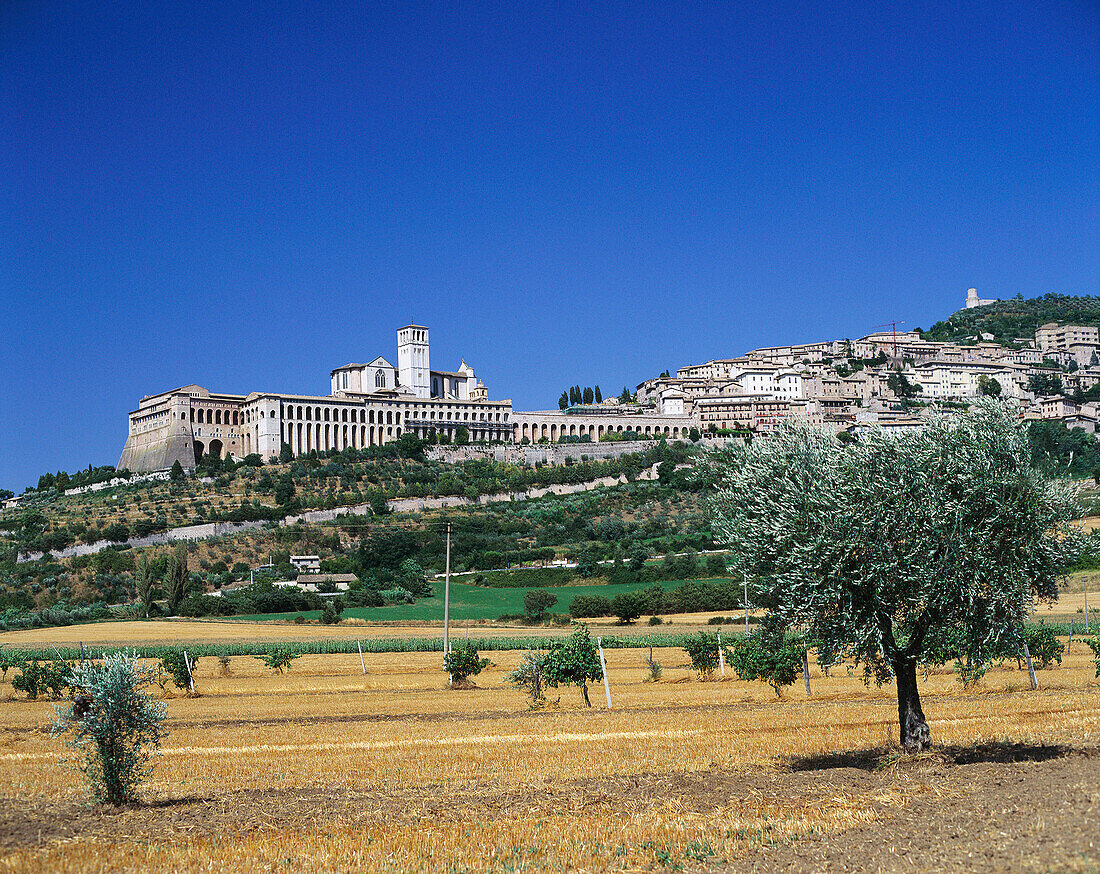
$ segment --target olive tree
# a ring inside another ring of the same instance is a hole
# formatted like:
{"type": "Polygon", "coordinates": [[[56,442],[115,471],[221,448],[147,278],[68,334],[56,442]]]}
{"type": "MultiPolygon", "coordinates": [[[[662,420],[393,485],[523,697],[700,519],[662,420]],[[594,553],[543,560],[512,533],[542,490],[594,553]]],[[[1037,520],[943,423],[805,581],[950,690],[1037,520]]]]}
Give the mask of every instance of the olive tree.
{"type": "Polygon", "coordinates": [[[569,638],[551,643],[548,652],[541,661],[541,672],[547,686],[556,687],[560,685],[576,685],[580,687],[585,704],[591,707],[587,684],[590,681],[599,681],[604,677],[596,643],[592,641],[587,625],[577,624],[569,638]]]}
{"type": "Polygon", "coordinates": [[[151,752],[158,748],[164,733],[161,724],[166,715],[164,705],[151,699],[142,689],[152,681],[152,670],[143,666],[135,655],[120,652],[105,655],[101,662],[86,660],[73,668],[70,683],[76,693],[72,705],[58,709],[52,729],[55,735],[68,735],[67,745],[79,754],[78,768],[85,776],[92,794],[97,801],[118,804],[137,801],[137,788],[151,770],[151,752]]]}
{"type": "Polygon", "coordinates": [[[1054,601],[1061,572],[1070,559],[1075,537],[1068,524],[1076,510],[1067,488],[1048,480],[1031,465],[1027,438],[1009,407],[987,398],[966,413],[933,413],[922,430],[893,436],[875,428],[844,444],[827,431],[805,424],[788,423],[771,436],[715,452],[708,465],[713,487],[709,503],[717,533],[730,546],[732,566],[755,581],[755,599],[780,626],[802,626],[830,664],[843,657],[853,659],[879,681],[896,680],[901,743],[908,752],[926,749],[932,741],[917,689],[916,665],[949,634],[957,640],[971,663],[983,663],[1023,641],[1022,627],[1034,597],[1054,601]]]}

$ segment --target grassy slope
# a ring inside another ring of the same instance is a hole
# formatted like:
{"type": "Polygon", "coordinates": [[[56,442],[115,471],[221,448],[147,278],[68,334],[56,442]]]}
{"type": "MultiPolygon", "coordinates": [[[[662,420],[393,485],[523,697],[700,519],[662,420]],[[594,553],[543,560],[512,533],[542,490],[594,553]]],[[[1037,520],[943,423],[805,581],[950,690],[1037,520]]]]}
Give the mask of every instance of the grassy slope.
{"type": "MultiPolygon", "coordinates": [[[[511,589],[488,588],[451,582],[450,613],[452,619],[494,619],[503,614],[520,614],[524,613],[523,600],[525,593],[534,589],[515,588],[511,589]]],[[[441,620],[443,615],[443,584],[436,581],[432,597],[419,599],[415,604],[370,608],[347,608],[343,614],[345,618],[355,617],[376,621],[441,620]]],[[[543,589],[557,596],[558,600],[551,613],[566,613],[573,598],[580,594],[612,597],[617,593],[647,588],[653,583],[640,584],[573,586],[554,587],[543,589]]],[[[308,619],[318,619],[321,611],[307,611],[300,613],[263,614],[240,616],[235,618],[253,620],[286,620],[301,615],[308,619]]],[[[666,590],[680,586],[684,581],[658,583],[666,590]]]]}

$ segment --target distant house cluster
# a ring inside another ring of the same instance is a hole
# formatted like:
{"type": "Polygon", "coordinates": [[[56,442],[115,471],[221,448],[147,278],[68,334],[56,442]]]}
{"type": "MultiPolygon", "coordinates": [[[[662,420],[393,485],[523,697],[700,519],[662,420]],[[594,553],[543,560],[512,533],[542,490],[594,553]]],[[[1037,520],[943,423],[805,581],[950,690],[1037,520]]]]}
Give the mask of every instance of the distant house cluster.
{"type": "MultiPolygon", "coordinates": [[[[1100,331],[1095,327],[1051,323],[1039,327],[1033,337],[1016,338],[1011,345],[995,344],[991,335],[976,336],[964,342],[936,342],[924,340],[917,331],[874,333],[856,340],[836,340],[753,349],[741,356],[682,367],[674,374],[648,379],[637,386],[638,401],[659,404],[668,394],[681,399],[705,432],[748,429],[765,432],[787,418],[800,418],[840,430],[857,431],[873,424],[897,430],[922,427],[921,406],[913,401],[969,402],[983,394],[996,395],[1019,404],[1022,418],[1062,419],[1068,426],[1096,430],[1097,404],[1074,405],[1066,396],[1089,390],[1100,382],[1100,331]]],[[[995,302],[977,298],[975,289],[968,290],[968,307],[995,302]]]]}

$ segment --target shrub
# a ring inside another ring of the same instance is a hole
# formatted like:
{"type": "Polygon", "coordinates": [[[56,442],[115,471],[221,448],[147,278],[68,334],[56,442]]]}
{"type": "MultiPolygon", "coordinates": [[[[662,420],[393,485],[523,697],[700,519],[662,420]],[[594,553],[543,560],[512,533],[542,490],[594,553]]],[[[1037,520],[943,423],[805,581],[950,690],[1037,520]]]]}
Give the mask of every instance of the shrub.
{"type": "Polygon", "coordinates": [[[1024,627],[1024,638],[1036,669],[1045,669],[1055,662],[1060,665],[1065,648],[1057,636],[1055,629],[1041,623],[1037,625],[1029,625],[1024,627]]]}
{"type": "Polygon", "coordinates": [[[20,674],[12,678],[12,689],[24,692],[29,700],[37,699],[41,695],[47,695],[51,698],[60,698],[67,688],[71,688],[72,669],[67,662],[60,660],[41,662],[34,658],[29,662],[20,664],[20,674]]]}
{"type": "Polygon", "coordinates": [[[762,626],[747,636],[736,637],[730,649],[729,660],[731,666],[741,679],[748,681],[760,679],[772,686],[777,696],[781,696],[783,688],[794,682],[802,665],[805,643],[802,636],[762,626]]]}
{"type": "Polygon", "coordinates": [[[451,686],[463,686],[467,684],[470,676],[475,676],[490,664],[489,660],[480,658],[476,647],[472,644],[465,644],[444,655],[444,667],[451,676],[451,686]]]}
{"type": "Polygon", "coordinates": [[[166,715],[164,705],[154,701],[141,689],[151,681],[151,670],[141,667],[136,656],[120,652],[105,655],[102,662],[85,661],[72,669],[72,687],[79,691],[71,705],[63,709],[59,707],[52,728],[53,736],[71,735],[66,745],[81,755],[77,768],[85,777],[92,795],[97,801],[118,804],[137,801],[137,786],[151,771],[149,749],[158,749],[165,732],[159,727],[166,715]]]}
{"type": "Polygon", "coordinates": [[[525,613],[533,621],[541,620],[550,608],[557,603],[557,597],[544,589],[535,589],[525,593],[523,600],[525,613]]]}
{"type": "Polygon", "coordinates": [[[570,604],[569,613],[575,618],[582,618],[599,617],[611,615],[611,600],[601,595],[585,595],[581,594],[574,597],[570,604]]]}
{"type": "Polygon", "coordinates": [[[611,600],[611,611],[619,620],[620,624],[631,624],[643,614],[648,602],[648,597],[644,591],[618,592],[611,600]]]}
{"type": "Polygon", "coordinates": [[[504,676],[506,680],[524,691],[531,700],[531,707],[540,707],[544,701],[543,663],[547,654],[537,650],[527,650],[516,669],[504,676]]]}
{"type": "Polygon", "coordinates": [[[602,679],[603,674],[596,644],[592,641],[587,625],[579,624],[569,638],[564,641],[554,642],[542,663],[542,670],[546,685],[556,687],[563,684],[577,685],[581,687],[583,698],[587,706],[592,707],[588,693],[587,682],[602,679]]]}
{"type": "Polygon", "coordinates": [[[689,656],[692,666],[699,674],[702,680],[708,678],[719,667],[718,643],[717,635],[709,634],[700,630],[697,635],[684,638],[682,647],[689,656]]]}
{"type": "Polygon", "coordinates": [[[300,653],[295,651],[288,647],[282,646],[273,647],[264,655],[259,657],[264,664],[271,668],[277,673],[282,674],[285,670],[289,670],[291,662],[300,656],[300,653]]]}
{"type": "Polygon", "coordinates": [[[166,673],[171,677],[173,684],[180,690],[188,693],[191,689],[194,669],[199,659],[190,659],[191,666],[189,670],[183,651],[170,651],[161,658],[161,663],[166,673]]]}
{"type": "Polygon", "coordinates": [[[660,616],[654,615],[648,619],[648,625],[653,626],[658,626],[664,624],[664,620],[660,616]]]}
{"type": "Polygon", "coordinates": [[[1093,652],[1094,656],[1095,672],[1095,677],[1100,677],[1100,634],[1093,637],[1083,640],[1090,648],[1093,652]]]}

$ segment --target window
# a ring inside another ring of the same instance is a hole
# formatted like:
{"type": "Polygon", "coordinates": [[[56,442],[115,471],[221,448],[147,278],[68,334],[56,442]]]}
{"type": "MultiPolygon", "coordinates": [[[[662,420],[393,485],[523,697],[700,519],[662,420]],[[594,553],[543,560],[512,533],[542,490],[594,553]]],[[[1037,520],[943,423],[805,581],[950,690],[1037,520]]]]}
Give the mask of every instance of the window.
{"type": "Polygon", "coordinates": [[[386,380],[385,371],[380,368],[376,371],[375,378],[375,383],[376,387],[384,388],[386,385],[386,380]]]}

